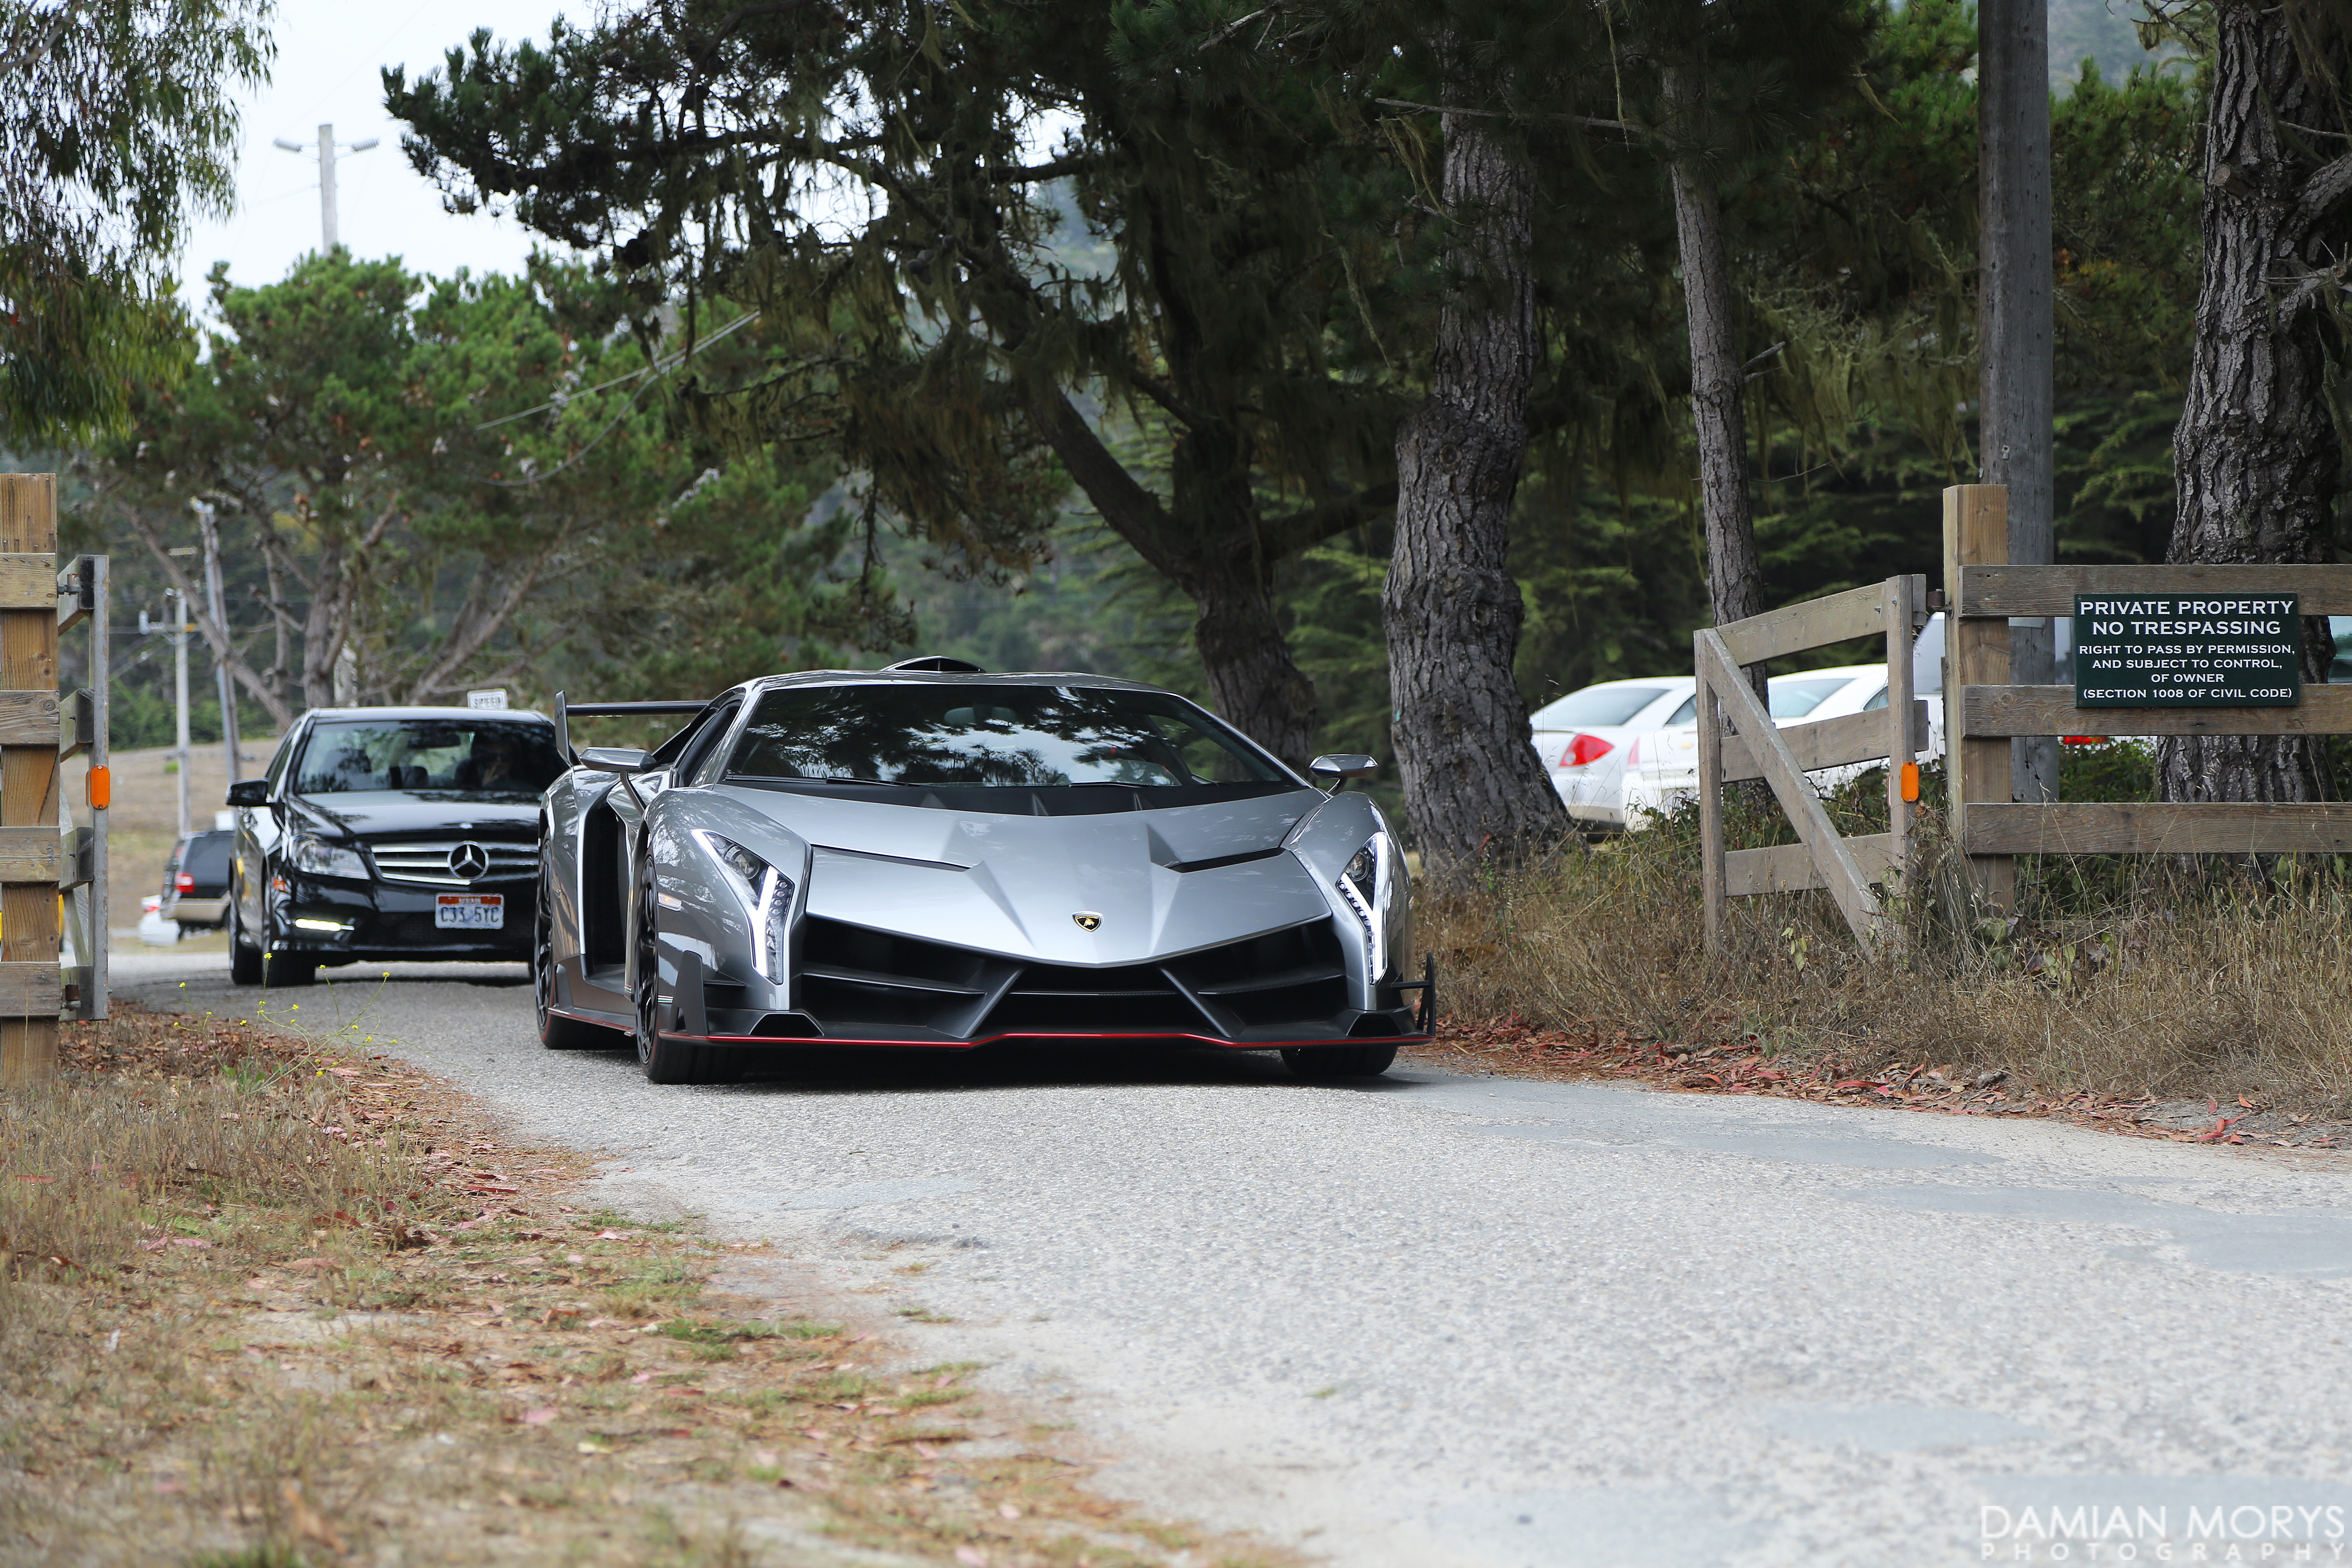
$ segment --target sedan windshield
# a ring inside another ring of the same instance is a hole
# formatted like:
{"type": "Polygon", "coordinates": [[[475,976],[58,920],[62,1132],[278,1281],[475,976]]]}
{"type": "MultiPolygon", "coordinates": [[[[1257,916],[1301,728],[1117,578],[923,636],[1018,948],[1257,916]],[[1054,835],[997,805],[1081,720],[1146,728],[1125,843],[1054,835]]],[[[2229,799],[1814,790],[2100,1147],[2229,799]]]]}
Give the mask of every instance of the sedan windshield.
{"type": "Polygon", "coordinates": [[[307,796],[398,791],[482,795],[540,795],[563,771],[551,726],[501,721],[383,720],[322,721],[312,726],[298,763],[291,793],[307,796]]]}
{"type": "Polygon", "coordinates": [[[1285,782],[1279,771],[1236,736],[1190,705],[1164,694],[1083,687],[880,683],[779,688],[763,694],[729,763],[730,778],[832,781],[887,784],[1019,788],[1096,784],[1154,787],[1285,782]]]}

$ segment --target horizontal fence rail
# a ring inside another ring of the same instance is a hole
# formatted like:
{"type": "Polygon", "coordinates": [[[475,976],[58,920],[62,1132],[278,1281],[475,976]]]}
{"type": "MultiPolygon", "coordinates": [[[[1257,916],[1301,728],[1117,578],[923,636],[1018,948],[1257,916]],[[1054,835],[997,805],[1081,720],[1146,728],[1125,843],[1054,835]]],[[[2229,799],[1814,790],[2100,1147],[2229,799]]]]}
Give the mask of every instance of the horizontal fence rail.
{"type": "Polygon", "coordinates": [[[2352,733],[2352,686],[2307,688],[2299,707],[2129,708],[2076,709],[2072,686],[1967,686],[1961,691],[1961,721],[1968,735],[2011,737],[2058,735],[2121,736],[2352,733]]]}
{"type": "MultiPolygon", "coordinates": [[[[2293,590],[2301,594],[2300,613],[2305,616],[2352,615],[2352,564],[2199,565],[2051,565],[1974,564],[1959,563],[1957,614],[1960,618],[2000,619],[2072,616],[2076,595],[2130,596],[2201,595],[2241,596],[2293,590]]],[[[1963,490],[1996,489],[2000,487],[1968,486],[1963,490]]]]}
{"type": "Polygon", "coordinates": [[[2339,853],[2352,850],[2352,803],[2247,803],[2202,804],[2135,803],[2008,804],[1979,806],[1971,814],[1965,847],[1972,854],[2339,853]]]}

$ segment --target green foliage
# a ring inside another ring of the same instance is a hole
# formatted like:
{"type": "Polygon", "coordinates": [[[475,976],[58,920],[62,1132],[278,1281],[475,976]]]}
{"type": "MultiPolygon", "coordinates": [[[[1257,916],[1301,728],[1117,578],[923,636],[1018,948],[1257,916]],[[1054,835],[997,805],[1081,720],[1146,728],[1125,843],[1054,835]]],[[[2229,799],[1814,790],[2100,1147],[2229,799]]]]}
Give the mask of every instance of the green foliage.
{"type": "Polygon", "coordinates": [[[0,67],[10,87],[0,105],[0,438],[54,442],[121,426],[135,386],[168,382],[184,372],[193,344],[169,278],[193,213],[226,215],[232,204],[237,94],[266,80],[273,48],[265,30],[268,0],[21,0],[0,7],[0,67]]]}
{"type": "MultiPolygon", "coordinates": [[[[626,299],[581,268],[537,259],[522,277],[414,278],[394,260],[358,260],[341,249],[301,260],[282,282],[244,289],[215,269],[213,305],[221,322],[194,374],[170,393],[142,395],[131,431],[97,451],[78,536],[140,542],[167,575],[188,576],[164,549],[184,537],[192,496],[216,507],[226,542],[236,680],[279,721],[332,699],[343,659],[362,700],[443,701],[473,685],[560,683],[567,672],[623,685],[673,682],[701,690],[792,662],[807,637],[889,640],[831,580],[846,524],[803,525],[833,470],[757,447],[730,456],[681,426],[657,389],[675,361],[625,330],[626,299]]],[[[134,570],[119,579],[135,605],[154,586],[134,570]]]]}

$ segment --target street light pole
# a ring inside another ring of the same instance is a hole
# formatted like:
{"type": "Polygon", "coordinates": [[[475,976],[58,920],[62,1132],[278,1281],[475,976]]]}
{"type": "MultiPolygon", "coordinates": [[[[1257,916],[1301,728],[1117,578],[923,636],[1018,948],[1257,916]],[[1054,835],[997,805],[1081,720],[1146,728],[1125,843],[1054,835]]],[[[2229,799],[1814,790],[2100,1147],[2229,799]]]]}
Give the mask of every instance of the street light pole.
{"type": "Polygon", "coordinates": [[[191,503],[200,522],[208,608],[218,637],[215,662],[228,783],[234,784],[241,778],[234,679],[229,668],[230,637],[225,613],[215,507],[209,502],[199,500],[191,503]]]}
{"type": "MultiPolygon", "coordinates": [[[[2054,563],[2053,265],[2048,34],[2046,0],[1982,0],[1979,7],[1980,454],[1982,481],[2007,487],[2009,562],[2021,565],[2054,563]]],[[[2059,679],[2051,619],[2039,617],[2028,625],[2011,624],[2011,680],[2042,686],[2059,679]]],[[[2012,795],[2023,802],[2056,799],[2058,742],[2053,736],[2012,742],[2012,795]]]]}
{"type": "Polygon", "coordinates": [[[356,154],[378,146],[378,138],[366,138],[354,142],[339,144],[334,138],[332,122],[319,124],[316,142],[305,143],[281,137],[274,139],[274,146],[298,154],[315,146],[320,173],[322,253],[333,250],[340,243],[337,185],[337,161],[339,153],[356,154]]]}
{"type": "Polygon", "coordinates": [[[177,804],[178,837],[184,840],[191,829],[190,795],[191,739],[190,732],[188,661],[188,615],[184,595],[175,589],[165,591],[166,601],[172,611],[172,641],[173,648],[173,676],[176,710],[175,751],[177,764],[177,804]]]}

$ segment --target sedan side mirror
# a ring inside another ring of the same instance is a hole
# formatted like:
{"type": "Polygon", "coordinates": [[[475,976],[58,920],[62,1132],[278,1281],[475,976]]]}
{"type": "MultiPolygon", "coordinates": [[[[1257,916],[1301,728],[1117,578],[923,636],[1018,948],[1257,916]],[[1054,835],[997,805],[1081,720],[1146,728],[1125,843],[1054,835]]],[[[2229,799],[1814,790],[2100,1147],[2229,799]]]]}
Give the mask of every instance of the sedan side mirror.
{"type": "Polygon", "coordinates": [[[628,775],[647,772],[654,766],[650,752],[637,749],[612,747],[590,747],[580,749],[578,755],[581,765],[589,769],[628,775]]]}
{"type": "Polygon", "coordinates": [[[269,781],[266,778],[235,781],[228,786],[225,803],[231,807],[262,807],[268,804],[269,781]]]}
{"type": "Polygon", "coordinates": [[[1361,754],[1328,754],[1316,757],[1309,763],[1309,772],[1318,783],[1335,792],[1349,780],[1372,777],[1379,772],[1377,758],[1361,754]]]}

